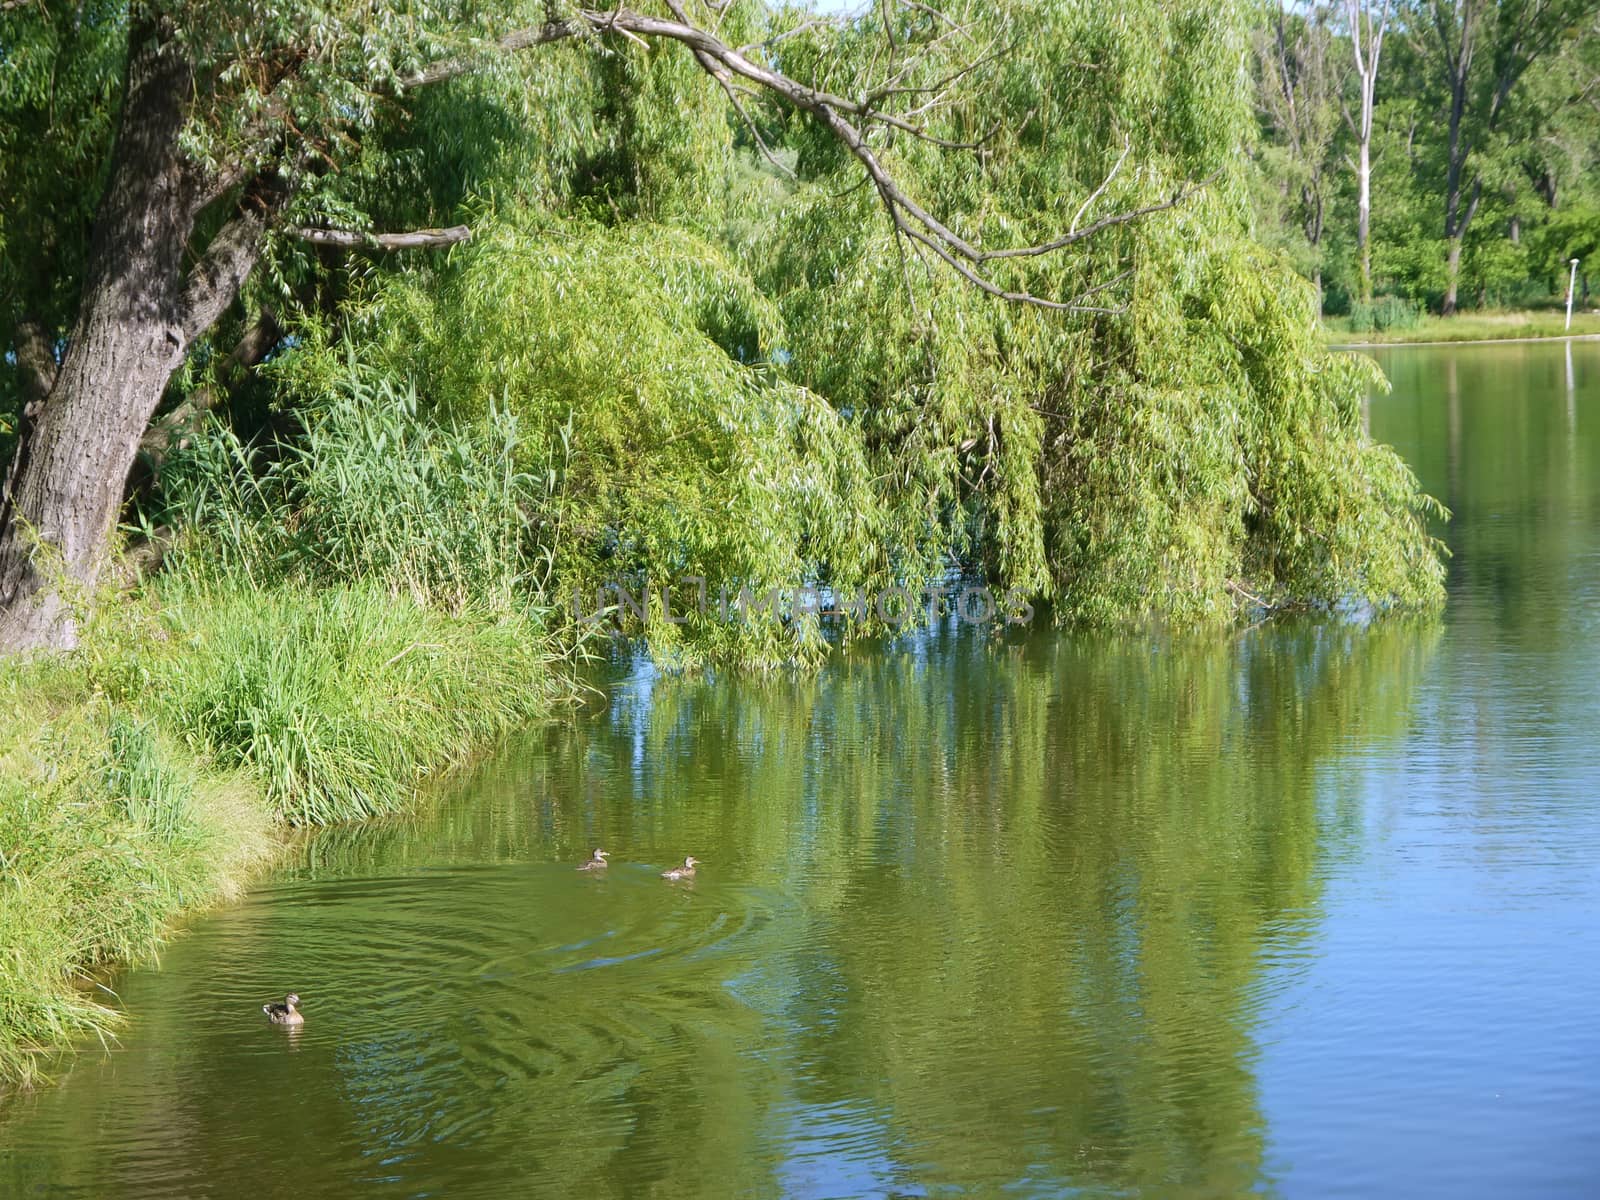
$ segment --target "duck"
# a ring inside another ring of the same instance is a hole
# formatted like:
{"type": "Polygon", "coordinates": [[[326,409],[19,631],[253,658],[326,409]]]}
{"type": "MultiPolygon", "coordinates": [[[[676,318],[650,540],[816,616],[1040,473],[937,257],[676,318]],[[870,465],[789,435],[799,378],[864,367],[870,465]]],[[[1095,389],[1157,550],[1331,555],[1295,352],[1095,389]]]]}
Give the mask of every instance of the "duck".
{"type": "Polygon", "coordinates": [[[300,998],[297,993],[289,993],[282,1004],[274,1003],[263,1004],[262,1010],[268,1017],[271,1023],[283,1025],[302,1025],[305,1019],[298,1009],[300,998]]]}
{"type": "Polygon", "coordinates": [[[577,868],[580,871],[590,871],[604,869],[608,865],[606,860],[609,856],[608,852],[600,848],[595,848],[590,858],[577,868]]]}
{"type": "Polygon", "coordinates": [[[700,861],[691,856],[685,858],[683,865],[679,867],[675,867],[661,873],[661,878],[671,880],[677,880],[695,877],[696,867],[700,861]]]}

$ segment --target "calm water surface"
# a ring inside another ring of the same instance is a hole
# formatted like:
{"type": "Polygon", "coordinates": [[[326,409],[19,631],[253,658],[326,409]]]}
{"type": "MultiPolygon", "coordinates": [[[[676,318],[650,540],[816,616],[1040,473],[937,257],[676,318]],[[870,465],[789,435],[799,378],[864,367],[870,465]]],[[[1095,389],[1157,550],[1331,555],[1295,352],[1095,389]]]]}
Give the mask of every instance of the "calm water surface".
{"type": "Polygon", "coordinates": [[[1273,624],[1220,640],[934,637],[897,651],[851,656],[815,678],[754,684],[630,675],[597,716],[511,745],[436,808],[402,823],[314,840],[294,867],[119,982],[134,1021],[117,1051],[85,1053],[55,1090],[0,1102],[0,1195],[322,1197],[363,1191],[392,1196],[862,1197],[869,1196],[1596,1196],[1600,1187],[1600,345],[1388,351],[1395,394],[1373,401],[1370,421],[1453,511],[1449,616],[1438,625],[1273,624]],[[294,987],[309,1017],[299,1036],[262,1025],[258,1005],[294,987]],[[659,869],[691,851],[708,862],[692,884],[663,883],[659,869]],[[571,869],[594,843],[616,853],[604,879],[571,869]]]}

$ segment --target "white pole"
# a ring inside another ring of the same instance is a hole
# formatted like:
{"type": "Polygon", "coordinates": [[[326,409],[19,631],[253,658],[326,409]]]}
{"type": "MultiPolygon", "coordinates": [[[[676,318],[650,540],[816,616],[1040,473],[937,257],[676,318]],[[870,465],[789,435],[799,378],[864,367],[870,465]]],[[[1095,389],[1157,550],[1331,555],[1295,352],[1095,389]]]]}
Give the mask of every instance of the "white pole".
{"type": "Polygon", "coordinates": [[[1575,288],[1575,277],[1579,259],[1575,258],[1570,260],[1571,268],[1566,308],[1566,322],[1565,329],[1570,332],[1573,299],[1575,288]]]}

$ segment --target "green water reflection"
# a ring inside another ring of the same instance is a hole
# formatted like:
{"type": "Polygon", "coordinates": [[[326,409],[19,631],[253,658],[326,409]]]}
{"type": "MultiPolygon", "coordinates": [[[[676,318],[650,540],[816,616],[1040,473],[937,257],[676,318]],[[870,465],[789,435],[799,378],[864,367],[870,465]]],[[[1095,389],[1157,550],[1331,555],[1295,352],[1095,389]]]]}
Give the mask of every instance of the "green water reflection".
{"type": "Polygon", "coordinates": [[[140,1024],[108,1067],[84,1067],[11,1124],[58,1151],[13,1161],[14,1178],[92,1194],[172,1192],[243,1172],[285,1195],[328,1179],[391,1184],[404,1194],[511,1186],[560,1195],[576,1175],[590,1193],[625,1195],[988,1193],[1000,1187],[1235,1194],[1263,1177],[1263,1119],[1252,1075],[1254,1010],[1264,988],[1286,984],[1317,910],[1319,848],[1340,826],[1319,827],[1318,784],[1323,767],[1399,729],[1437,634],[1400,624],[1372,630],[1303,624],[1202,641],[935,638],[899,652],[859,654],[817,677],[757,684],[635,676],[603,715],[509,749],[448,803],[412,821],[311,842],[304,866],[242,908],[206,922],[125,988],[140,1024]],[[297,1042],[257,1027],[249,1002],[291,985],[304,993],[310,1022],[297,1042]],[[665,885],[652,870],[692,851],[709,862],[692,886],[665,885]],[[600,881],[570,869],[591,843],[612,848],[617,865],[600,881]],[[113,1147],[108,1158],[66,1152],[80,1138],[113,1147]]]}

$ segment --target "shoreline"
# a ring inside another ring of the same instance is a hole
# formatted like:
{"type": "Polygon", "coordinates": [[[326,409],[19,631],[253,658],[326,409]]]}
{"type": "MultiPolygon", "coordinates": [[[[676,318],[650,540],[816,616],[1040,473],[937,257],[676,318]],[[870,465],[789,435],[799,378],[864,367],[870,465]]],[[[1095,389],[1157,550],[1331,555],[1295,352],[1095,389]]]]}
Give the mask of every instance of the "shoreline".
{"type": "Polygon", "coordinates": [[[14,951],[0,958],[0,1097],[43,1084],[82,1044],[107,1041],[127,1018],[104,981],[148,959],[188,921],[239,897],[273,870],[300,828],[370,821],[403,811],[516,729],[549,721],[576,697],[570,676],[532,619],[503,612],[444,613],[369,586],[321,589],[199,586],[179,580],[163,590],[158,603],[132,601],[112,608],[74,654],[29,660],[0,683],[0,938],[14,951]]]}
{"type": "Polygon", "coordinates": [[[1330,342],[1325,343],[1329,350],[1368,349],[1394,347],[1449,346],[1508,344],[1544,342],[1600,341],[1600,332],[1577,334],[1518,336],[1498,338],[1444,339],[1429,339],[1400,341],[1330,342]]]}

